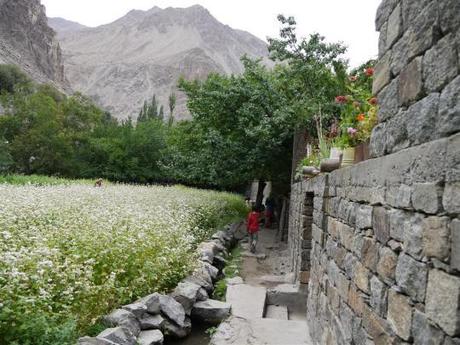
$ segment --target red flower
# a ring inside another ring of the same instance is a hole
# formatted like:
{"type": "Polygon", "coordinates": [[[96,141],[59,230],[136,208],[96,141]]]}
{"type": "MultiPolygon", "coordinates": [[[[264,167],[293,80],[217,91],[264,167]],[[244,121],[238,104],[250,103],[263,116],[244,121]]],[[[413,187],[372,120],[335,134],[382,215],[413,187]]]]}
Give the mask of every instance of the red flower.
{"type": "Polygon", "coordinates": [[[336,96],[335,98],[335,102],[339,104],[343,104],[347,102],[347,97],[345,96],[336,96]]]}
{"type": "Polygon", "coordinates": [[[373,105],[377,105],[378,103],[377,99],[378,98],[374,97],[368,100],[369,104],[373,105]]]}
{"type": "Polygon", "coordinates": [[[370,67],[371,68],[366,68],[365,71],[366,76],[371,77],[369,76],[373,76],[374,72],[374,68],[370,67]]]}
{"type": "Polygon", "coordinates": [[[358,116],[357,114],[356,120],[360,122],[365,120],[365,115],[363,114],[359,114],[358,116]]]}

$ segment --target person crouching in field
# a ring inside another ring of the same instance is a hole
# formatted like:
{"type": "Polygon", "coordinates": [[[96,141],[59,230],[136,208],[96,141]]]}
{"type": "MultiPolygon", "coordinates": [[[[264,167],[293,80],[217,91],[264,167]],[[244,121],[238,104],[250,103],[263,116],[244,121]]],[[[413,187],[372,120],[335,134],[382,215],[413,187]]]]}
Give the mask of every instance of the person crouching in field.
{"type": "Polygon", "coordinates": [[[257,241],[258,240],[259,222],[259,212],[257,212],[257,210],[256,206],[252,206],[252,211],[248,214],[247,221],[247,230],[249,235],[250,245],[250,251],[255,254],[257,241]]]}

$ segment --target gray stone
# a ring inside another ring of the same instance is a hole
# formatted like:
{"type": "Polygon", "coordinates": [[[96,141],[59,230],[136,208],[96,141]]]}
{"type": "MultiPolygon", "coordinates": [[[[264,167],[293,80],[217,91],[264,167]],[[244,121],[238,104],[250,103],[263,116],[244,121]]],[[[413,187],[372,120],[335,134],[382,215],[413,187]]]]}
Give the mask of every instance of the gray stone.
{"type": "Polygon", "coordinates": [[[370,152],[370,156],[373,158],[378,157],[380,157],[384,155],[387,147],[386,140],[387,137],[385,127],[386,127],[386,123],[379,123],[373,128],[370,140],[369,148],[370,152]]]}
{"type": "Polygon", "coordinates": [[[444,136],[460,131],[460,76],[458,76],[445,87],[442,92],[440,97],[439,106],[439,115],[438,120],[436,123],[436,131],[440,136],[444,136]]]}
{"type": "Polygon", "coordinates": [[[416,18],[430,2],[432,0],[402,0],[402,10],[403,24],[404,30],[407,30],[413,25],[416,18]]]}
{"type": "Polygon", "coordinates": [[[386,153],[391,153],[399,151],[410,146],[410,137],[408,134],[408,128],[407,123],[409,120],[407,113],[407,111],[399,111],[395,116],[391,118],[387,121],[385,131],[386,129],[386,153]]]}
{"type": "Polygon", "coordinates": [[[456,181],[460,181],[460,133],[453,135],[448,138],[447,147],[446,162],[448,162],[446,168],[445,183],[451,183],[456,181]]]}
{"type": "Polygon", "coordinates": [[[343,336],[340,337],[344,342],[348,344],[352,342],[352,336],[354,316],[353,312],[345,303],[341,303],[340,306],[340,310],[339,314],[342,331],[343,336]]]}
{"type": "Polygon", "coordinates": [[[377,94],[390,82],[391,78],[391,50],[389,50],[378,62],[375,67],[375,70],[373,84],[373,94],[377,94]]]}
{"type": "Polygon", "coordinates": [[[426,52],[423,61],[423,67],[424,83],[426,92],[435,92],[440,90],[458,74],[457,57],[454,42],[454,34],[449,34],[442,39],[432,48],[426,52]]]}
{"type": "Polygon", "coordinates": [[[127,310],[121,309],[116,309],[111,313],[103,318],[104,324],[111,327],[120,326],[124,327],[128,329],[136,336],[140,333],[140,325],[138,320],[133,313],[127,310]]]}
{"type": "Polygon", "coordinates": [[[389,211],[382,207],[375,207],[373,211],[373,229],[376,237],[379,242],[385,245],[390,238],[390,226],[389,211]]]}
{"type": "Polygon", "coordinates": [[[231,305],[228,303],[210,299],[202,302],[198,302],[194,304],[192,311],[192,319],[196,319],[204,322],[214,324],[218,324],[227,318],[230,314],[231,305]]]}
{"type": "Polygon", "coordinates": [[[160,329],[163,327],[165,320],[161,315],[151,315],[147,314],[140,320],[140,324],[141,330],[145,330],[160,329]]]}
{"type": "Polygon", "coordinates": [[[450,337],[446,336],[444,341],[443,345],[460,345],[460,338],[456,338],[454,339],[450,337]]]}
{"type": "Polygon", "coordinates": [[[409,137],[412,145],[417,145],[426,142],[436,138],[436,134],[433,130],[436,126],[436,122],[439,121],[438,117],[439,93],[432,93],[426,97],[411,106],[406,112],[407,120],[406,127],[407,125],[407,134],[409,137]]]}
{"type": "Polygon", "coordinates": [[[194,303],[196,302],[198,293],[201,288],[201,286],[197,284],[189,282],[183,282],[179,283],[171,295],[174,299],[182,305],[187,315],[190,315],[191,310],[194,303]]]}
{"type": "Polygon", "coordinates": [[[422,224],[423,234],[423,254],[428,257],[434,257],[445,262],[449,256],[450,246],[450,240],[449,217],[429,217],[424,220],[422,224]]]}
{"type": "Polygon", "coordinates": [[[366,293],[370,292],[369,291],[369,270],[366,268],[358,261],[355,266],[353,274],[354,275],[353,280],[357,287],[362,291],[366,293]]]}
{"type": "Polygon", "coordinates": [[[417,57],[410,62],[401,72],[399,78],[399,99],[400,105],[407,105],[419,99],[423,92],[422,65],[422,57],[417,57]]]}
{"type": "Polygon", "coordinates": [[[365,267],[375,272],[376,270],[379,258],[379,246],[376,242],[376,241],[370,238],[364,238],[363,243],[361,255],[361,260],[365,267]]]}
{"type": "Polygon", "coordinates": [[[197,301],[203,301],[208,299],[209,297],[209,296],[207,292],[204,288],[200,288],[198,291],[197,296],[197,301]]]}
{"type": "Polygon", "coordinates": [[[460,278],[436,269],[430,270],[427,292],[426,305],[426,315],[443,329],[448,335],[453,336],[458,335],[460,331],[460,298],[460,278]]]}
{"type": "Polygon", "coordinates": [[[206,274],[206,276],[202,275],[202,273],[195,271],[193,274],[185,279],[184,282],[191,282],[201,286],[203,288],[204,288],[207,293],[211,293],[213,291],[214,287],[211,280],[210,282],[208,279],[209,278],[206,274]]]}
{"type": "Polygon", "coordinates": [[[390,325],[396,334],[401,338],[408,341],[411,336],[412,312],[412,308],[410,304],[409,299],[405,296],[398,293],[394,290],[390,288],[388,296],[388,311],[387,318],[390,325]]]}
{"type": "Polygon", "coordinates": [[[372,206],[362,205],[360,205],[357,210],[356,221],[356,226],[360,229],[372,228],[372,213],[373,209],[372,206]]]}
{"type": "Polygon", "coordinates": [[[403,292],[407,293],[414,301],[423,302],[425,298],[428,271],[426,265],[413,259],[412,257],[403,253],[399,257],[395,275],[397,284],[403,292]]]}
{"type": "Polygon", "coordinates": [[[174,321],[177,325],[181,327],[185,327],[185,311],[182,305],[173,298],[169,296],[161,295],[160,298],[160,309],[170,320],[174,321]]]}
{"type": "Polygon", "coordinates": [[[100,333],[96,338],[103,340],[108,340],[118,345],[136,345],[137,341],[135,336],[131,332],[131,331],[124,327],[116,327],[114,328],[109,328],[100,333]]]}
{"type": "Polygon", "coordinates": [[[409,60],[409,42],[410,36],[408,31],[394,44],[392,51],[391,68],[391,73],[394,75],[399,75],[399,74],[407,64],[409,60]]]}
{"type": "Polygon", "coordinates": [[[455,182],[453,183],[447,183],[445,186],[443,197],[443,206],[445,211],[450,214],[460,214],[460,182],[455,182]]]}
{"type": "Polygon", "coordinates": [[[83,337],[78,339],[78,345],[118,345],[118,344],[108,340],[104,339],[98,339],[94,337],[83,337]]]}
{"type": "Polygon", "coordinates": [[[130,312],[138,319],[142,318],[145,313],[147,313],[147,308],[145,304],[140,302],[136,302],[131,304],[123,306],[122,309],[126,310],[130,312]]]}
{"type": "Polygon", "coordinates": [[[424,215],[416,213],[411,215],[410,221],[405,224],[404,233],[404,244],[403,244],[405,251],[413,257],[417,259],[422,259],[423,239],[423,229],[422,224],[424,219],[424,215]]]}
{"type": "Polygon", "coordinates": [[[395,278],[395,272],[398,260],[398,256],[390,249],[387,247],[381,247],[379,255],[379,261],[377,267],[377,272],[383,281],[390,285],[394,282],[395,278]]]}
{"type": "Polygon", "coordinates": [[[422,53],[432,47],[439,34],[439,23],[437,1],[435,2],[431,1],[417,16],[413,21],[409,31],[410,32],[409,47],[409,59],[422,53]]]}
{"type": "Polygon", "coordinates": [[[382,282],[375,276],[373,276],[370,281],[371,288],[371,292],[370,305],[380,317],[385,317],[387,310],[387,289],[386,285],[382,282]]]}
{"type": "Polygon", "coordinates": [[[241,277],[237,276],[238,277],[228,278],[225,279],[227,286],[232,285],[236,285],[245,283],[241,277]]]}
{"type": "Polygon", "coordinates": [[[398,185],[389,185],[387,188],[386,200],[388,204],[394,207],[401,208],[411,208],[411,195],[412,191],[411,187],[404,184],[400,184],[398,185]]]}
{"type": "Polygon", "coordinates": [[[219,271],[217,268],[206,262],[202,262],[201,267],[202,265],[202,269],[206,270],[206,271],[209,275],[211,277],[212,281],[215,281],[217,279],[219,272],[219,271]]]}
{"type": "Polygon", "coordinates": [[[382,58],[382,57],[387,51],[387,42],[386,44],[387,32],[388,24],[386,21],[382,26],[380,30],[379,40],[378,45],[378,58],[382,58]]]}
{"type": "Polygon", "coordinates": [[[379,108],[378,111],[378,118],[380,122],[384,121],[394,116],[398,113],[399,103],[398,97],[399,95],[399,80],[400,79],[396,78],[391,81],[391,83],[381,90],[381,91],[378,95],[379,108]]]}
{"type": "Polygon", "coordinates": [[[160,311],[160,304],[159,300],[161,295],[158,293],[154,293],[140,299],[139,302],[143,303],[146,307],[147,308],[147,312],[151,314],[158,314],[160,311]]]}
{"type": "Polygon", "coordinates": [[[397,39],[401,36],[402,32],[402,25],[401,6],[399,3],[394,9],[391,14],[388,20],[386,38],[386,48],[390,48],[397,39]]]}
{"type": "Polygon", "coordinates": [[[424,212],[430,214],[436,214],[440,209],[442,202],[442,191],[439,185],[432,183],[420,183],[413,185],[412,204],[415,210],[424,212]]]}
{"type": "Polygon", "coordinates": [[[455,269],[460,272],[460,219],[453,219],[450,225],[450,230],[452,239],[451,246],[451,268],[455,269]]]}
{"type": "Polygon", "coordinates": [[[189,317],[186,317],[182,326],[177,325],[176,323],[166,319],[162,329],[163,333],[165,336],[169,336],[175,338],[184,338],[188,336],[190,334],[191,330],[191,321],[189,317]]]}
{"type": "Polygon", "coordinates": [[[382,26],[389,18],[393,10],[398,3],[398,0],[383,0],[380,4],[377,10],[376,19],[375,18],[376,31],[380,31],[380,30],[382,26]]]}
{"type": "Polygon", "coordinates": [[[460,13],[460,2],[457,0],[445,0],[437,2],[439,3],[440,26],[443,33],[459,31],[460,24],[460,20],[458,18],[458,13],[460,13]]]}
{"type": "Polygon", "coordinates": [[[444,338],[444,333],[439,329],[433,326],[428,320],[425,314],[417,310],[415,310],[413,317],[412,329],[412,333],[414,337],[415,344],[424,345],[442,345],[444,338]]]}
{"type": "Polygon", "coordinates": [[[147,330],[149,331],[145,331],[141,332],[137,340],[139,345],[162,345],[164,340],[163,333],[159,330],[147,330]]]}

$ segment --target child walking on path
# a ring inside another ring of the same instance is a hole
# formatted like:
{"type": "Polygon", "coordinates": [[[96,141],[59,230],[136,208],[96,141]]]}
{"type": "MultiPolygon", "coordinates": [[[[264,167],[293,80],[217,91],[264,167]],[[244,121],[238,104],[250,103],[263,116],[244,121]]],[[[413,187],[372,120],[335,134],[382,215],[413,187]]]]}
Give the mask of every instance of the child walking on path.
{"type": "Polygon", "coordinates": [[[257,241],[258,240],[259,222],[259,214],[255,206],[253,206],[252,209],[247,218],[247,230],[249,235],[250,243],[250,251],[255,254],[257,241]]]}

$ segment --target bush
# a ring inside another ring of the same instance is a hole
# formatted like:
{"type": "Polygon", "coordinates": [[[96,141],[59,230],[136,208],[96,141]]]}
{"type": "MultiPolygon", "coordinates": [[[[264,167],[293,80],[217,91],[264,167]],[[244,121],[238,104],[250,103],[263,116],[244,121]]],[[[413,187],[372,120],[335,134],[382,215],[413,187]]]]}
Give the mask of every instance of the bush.
{"type": "Polygon", "coordinates": [[[30,83],[30,80],[27,75],[20,70],[21,69],[14,65],[6,65],[0,64],[0,92],[5,91],[9,93],[13,93],[17,85],[30,83]]]}

